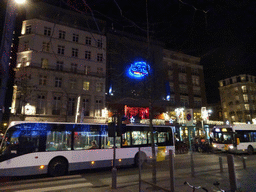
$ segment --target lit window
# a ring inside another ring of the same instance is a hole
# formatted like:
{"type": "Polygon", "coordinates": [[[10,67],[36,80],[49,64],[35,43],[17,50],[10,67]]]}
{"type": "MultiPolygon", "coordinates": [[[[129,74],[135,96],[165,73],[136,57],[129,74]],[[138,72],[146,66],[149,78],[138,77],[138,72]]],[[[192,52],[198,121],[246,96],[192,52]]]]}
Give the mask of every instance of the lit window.
{"type": "Polygon", "coordinates": [[[247,87],[245,86],[241,86],[241,88],[244,94],[245,93],[247,92],[247,87]]]}
{"type": "Polygon", "coordinates": [[[83,84],[83,90],[89,91],[90,82],[88,81],[84,81],[83,84]]]}
{"type": "Polygon", "coordinates": [[[87,75],[90,73],[90,66],[84,66],[84,74],[87,75]]]}
{"type": "Polygon", "coordinates": [[[244,102],[248,102],[248,95],[247,94],[243,94],[243,96],[244,102]]]}
{"type": "Polygon", "coordinates": [[[49,52],[50,48],[50,43],[48,42],[43,42],[42,51],[47,52],[49,52]]]}
{"type": "Polygon", "coordinates": [[[244,104],[245,110],[250,110],[249,104],[245,104],[245,106],[244,104]]]}
{"type": "Polygon", "coordinates": [[[44,69],[48,69],[49,63],[48,59],[42,58],[41,61],[41,67],[44,69]]]}
{"type": "Polygon", "coordinates": [[[101,92],[103,89],[103,83],[96,83],[96,90],[97,92],[101,92]]]}

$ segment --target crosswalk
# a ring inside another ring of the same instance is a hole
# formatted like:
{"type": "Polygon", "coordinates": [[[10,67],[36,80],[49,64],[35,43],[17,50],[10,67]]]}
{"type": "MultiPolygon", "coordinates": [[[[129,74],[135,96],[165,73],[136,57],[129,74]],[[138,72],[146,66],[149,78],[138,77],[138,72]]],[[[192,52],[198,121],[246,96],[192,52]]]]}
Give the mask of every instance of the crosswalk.
{"type": "Polygon", "coordinates": [[[93,186],[93,184],[89,182],[84,178],[80,175],[75,175],[71,176],[67,176],[52,178],[35,179],[20,181],[15,182],[15,181],[11,182],[1,183],[0,190],[1,191],[30,192],[44,192],[55,191],[59,191],[78,188],[89,187],[93,186]]]}

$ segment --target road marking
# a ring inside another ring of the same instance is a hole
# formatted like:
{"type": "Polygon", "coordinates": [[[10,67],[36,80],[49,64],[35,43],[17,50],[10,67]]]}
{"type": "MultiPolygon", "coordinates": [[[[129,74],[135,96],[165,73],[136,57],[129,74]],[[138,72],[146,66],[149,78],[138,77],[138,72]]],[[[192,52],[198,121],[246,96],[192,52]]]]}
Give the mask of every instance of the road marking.
{"type": "Polygon", "coordinates": [[[64,184],[78,182],[84,182],[87,180],[84,178],[79,178],[75,179],[64,180],[50,181],[44,182],[29,184],[13,185],[12,186],[0,187],[0,189],[1,191],[6,190],[13,190],[22,188],[37,187],[42,187],[46,185],[53,185],[64,184]]]}
{"type": "Polygon", "coordinates": [[[40,188],[35,189],[21,190],[15,192],[44,192],[57,190],[70,189],[82,187],[93,186],[93,184],[91,183],[80,183],[82,184],[77,184],[65,185],[52,187],[40,188]]]}

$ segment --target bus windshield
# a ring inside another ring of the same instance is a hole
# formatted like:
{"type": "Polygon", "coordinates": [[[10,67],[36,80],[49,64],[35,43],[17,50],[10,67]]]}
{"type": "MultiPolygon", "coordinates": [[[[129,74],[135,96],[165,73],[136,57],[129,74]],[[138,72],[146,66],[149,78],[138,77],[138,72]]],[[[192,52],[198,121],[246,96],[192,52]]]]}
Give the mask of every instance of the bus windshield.
{"type": "Polygon", "coordinates": [[[227,144],[232,144],[233,142],[232,143],[233,137],[233,133],[231,132],[213,132],[213,141],[214,143],[227,144]]]}

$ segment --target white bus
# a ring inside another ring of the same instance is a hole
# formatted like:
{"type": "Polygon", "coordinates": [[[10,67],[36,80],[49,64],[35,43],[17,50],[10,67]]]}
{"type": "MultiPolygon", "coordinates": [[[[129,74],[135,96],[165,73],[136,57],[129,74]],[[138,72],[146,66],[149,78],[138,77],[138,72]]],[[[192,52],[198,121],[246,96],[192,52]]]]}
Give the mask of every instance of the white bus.
{"type": "Polygon", "coordinates": [[[214,150],[225,151],[227,151],[237,153],[244,153],[253,154],[256,148],[256,125],[252,124],[235,124],[237,125],[230,126],[226,125],[213,127],[211,134],[213,147],[214,150]]]}
{"type": "MultiPolygon", "coordinates": [[[[69,171],[106,167],[111,167],[113,164],[113,137],[108,137],[108,124],[92,124],[44,122],[26,122],[12,122],[5,133],[4,138],[1,144],[0,154],[0,176],[17,176],[41,174],[48,174],[52,176],[59,176],[64,175],[69,171]],[[97,145],[91,148],[92,140],[97,145]]],[[[125,131],[121,137],[116,136],[116,166],[129,165],[138,163],[138,152],[140,146],[143,158],[147,159],[152,157],[151,144],[151,133],[148,125],[127,125],[125,131]],[[125,143],[122,142],[125,138],[125,143]]],[[[156,145],[156,154],[160,148],[165,149],[163,153],[167,154],[169,150],[175,150],[174,143],[174,137],[172,128],[168,126],[154,126],[154,141],[156,145]]]]}

